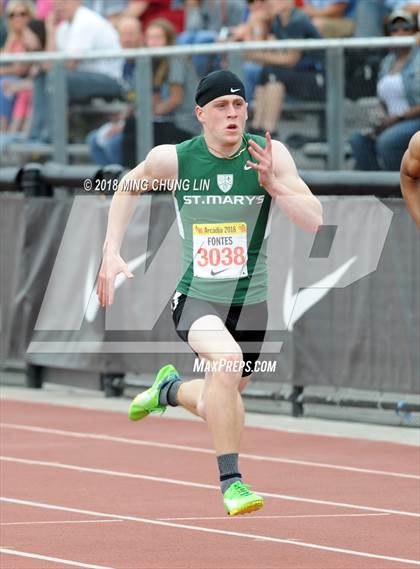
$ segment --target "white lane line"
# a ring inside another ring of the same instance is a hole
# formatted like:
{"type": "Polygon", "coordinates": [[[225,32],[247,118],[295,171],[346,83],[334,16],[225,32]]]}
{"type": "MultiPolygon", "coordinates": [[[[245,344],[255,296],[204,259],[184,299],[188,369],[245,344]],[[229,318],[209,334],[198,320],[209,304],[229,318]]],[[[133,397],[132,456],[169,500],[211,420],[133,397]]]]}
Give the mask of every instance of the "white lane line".
{"type": "Polygon", "coordinates": [[[59,558],[42,555],[34,553],[26,552],[8,548],[0,547],[0,553],[17,556],[48,561],[53,562],[60,564],[91,569],[115,569],[108,566],[102,566],[94,564],[88,564],[66,559],[59,558]]]}
{"type": "Polygon", "coordinates": [[[0,522],[0,526],[6,526],[27,525],[32,525],[55,524],[74,524],[97,523],[118,523],[124,520],[106,519],[104,520],[74,520],[52,521],[46,521],[24,522],[0,522]]]}
{"type": "Polygon", "coordinates": [[[13,498],[1,497],[0,501],[7,503],[11,503],[54,510],[66,511],[100,517],[113,518],[153,525],[166,527],[177,528],[212,534],[250,539],[256,539],[269,542],[293,545],[293,546],[332,552],[361,557],[379,559],[386,561],[391,561],[414,565],[420,565],[420,561],[411,559],[388,556],[360,551],[333,547],[312,543],[287,539],[278,538],[262,535],[215,529],[183,524],[124,515],[112,514],[90,510],[85,510],[67,507],[46,503],[23,500],[13,498]]]}
{"type": "MultiPolygon", "coordinates": [[[[127,478],[147,480],[155,482],[198,488],[221,491],[219,486],[212,485],[176,479],[158,477],[134,473],[130,473],[118,471],[93,468],[67,464],[24,459],[15,457],[0,456],[0,461],[36,466],[55,468],[80,472],[127,478]]],[[[257,491],[262,496],[284,500],[334,506],[360,510],[400,515],[420,518],[420,513],[380,508],[337,502],[272,493],[263,492],[257,491]]]]}
{"type": "MultiPolygon", "coordinates": [[[[383,513],[371,513],[367,514],[319,514],[285,515],[272,515],[266,516],[257,514],[251,517],[243,516],[237,516],[236,519],[256,521],[262,519],[307,518],[337,518],[377,516],[388,516],[391,514],[383,513]]],[[[198,520],[196,521],[205,520],[230,520],[229,516],[217,517],[181,517],[159,518],[156,519],[163,521],[189,521],[198,520]]]]}
{"type": "MultiPolygon", "coordinates": [[[[166,443],[162,443],[107,435],[63,430],[15,424],[11,423],[0,423],[0,428],[7,428],[47,434],[52,434],[76,438],[89,439],[144,446],[157,448],[161,448],[206,454],[214,454],[214,450],[197,447],[166,443]]],[[[409,479],[420,480],[420,475],[397,472],[361,468],[309,461],[259,455],[245,453],[241,453],[241,459],[248,459],[253,460],[297,465],[330,469],[375,475],[379,475],[409,479]]]]}

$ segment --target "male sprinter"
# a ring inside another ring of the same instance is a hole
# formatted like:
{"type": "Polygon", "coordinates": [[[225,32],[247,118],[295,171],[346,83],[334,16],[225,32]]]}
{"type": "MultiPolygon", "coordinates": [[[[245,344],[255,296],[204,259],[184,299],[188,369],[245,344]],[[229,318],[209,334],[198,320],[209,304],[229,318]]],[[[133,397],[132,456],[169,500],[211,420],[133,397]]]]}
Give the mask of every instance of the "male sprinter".
{"type": "Polygon", "coordinates": [[[262,345],[267,319],[266,229],[271,202],[276,201],[287,216],[303,229],[315,232],[322,221],[321,205],[298,175],[294,162],[286,148],[279,142],[271,140],[268,132],[265,138],[244,133],[247,111],[244,86],[237,76],[226,70],[212,72],[200,81],[196,94],[196,115],[203,128],[203,135],[176,145],[160,145],[151,150],[145,160],[124,178],[112,200],[97,293],[102,306],[113,303],[115,276],[122,272],[128,277],[133,277],[119,253],[125,230],[135,205],[126,192],[129,183],[140,179],[199,180],[208,182],[208,191],[199,192],[191,190],[173,191],[183,246],[184,274],[177,286],[172,304],[173,318],[179,335],[201,359],[211,364],[203,379],[182,381],[173,365],[167,365],[160,370],[153,385],[134,399],[129,410],[129,419],[138,420],[153,412],[164,411],[167,405],[179,405],[206,420],[211,433],[220,473],[220,481],[225,509],[229,515],[245,514],[263,507],[263,499],[243,483],[238,464],[238,453],[244,422],[244,408],[240,394],[249,380],[262,345]]]}
{"type": "Polygon", "coordinates": [[[418,229],[420,230],[420,130],[413,135],[410,141],[408,148],[403,157],[400,174],[401,190],[410,213],[416,223],[418,229]]]}

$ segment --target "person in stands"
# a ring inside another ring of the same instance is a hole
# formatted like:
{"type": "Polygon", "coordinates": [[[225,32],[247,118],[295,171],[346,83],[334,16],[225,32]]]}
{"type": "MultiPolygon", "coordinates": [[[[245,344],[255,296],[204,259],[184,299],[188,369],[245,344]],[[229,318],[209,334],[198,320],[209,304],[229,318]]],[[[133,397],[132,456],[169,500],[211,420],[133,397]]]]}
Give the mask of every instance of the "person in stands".
{"type": "MultiPolygon", "coordinates": [[[[420,47],[416,46],[393,49],[383,60],[381,64],[377,86],[377,93],[382,105],[383,114],[381,119],[371,127],[354,133],[349,140],[355,161],[355,170],[399,170],[402,158],[411,137],[420,127],[420,47]]],[[[415,19],[409,12],[395,11],[389,17],[387,23],[387,31],[391,37],[400,37],[413,36],[417,30],[415,19]]]]}

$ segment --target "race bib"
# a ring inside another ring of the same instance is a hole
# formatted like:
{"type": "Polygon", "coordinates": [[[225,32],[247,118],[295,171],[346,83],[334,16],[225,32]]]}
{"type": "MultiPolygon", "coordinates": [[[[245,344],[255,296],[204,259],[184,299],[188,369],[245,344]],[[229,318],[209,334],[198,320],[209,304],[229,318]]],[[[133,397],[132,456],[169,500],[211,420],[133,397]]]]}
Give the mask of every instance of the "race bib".
{"type": "Polygon", "coordinates": [[[239,278],[248,276],[247,263],[248,254],[247,247],[247,226],[245,222],[234,222],[232,223],[215,223],[193,224],[193,244],[194,266],[194,276],[202,278],[217,279],[239,278]]]}

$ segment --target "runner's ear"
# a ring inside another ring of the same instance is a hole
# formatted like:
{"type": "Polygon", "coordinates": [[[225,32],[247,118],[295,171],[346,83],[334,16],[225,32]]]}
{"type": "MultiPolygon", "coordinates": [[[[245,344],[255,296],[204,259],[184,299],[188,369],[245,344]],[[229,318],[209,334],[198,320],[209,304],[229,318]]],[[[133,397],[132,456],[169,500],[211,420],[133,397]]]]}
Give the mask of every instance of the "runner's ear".
{"type": "Polygon", "coordinates": [[[201,107],[197,105],[195,108],[196,116],[198,121],[202,124],[203,124],[203,111],[202,107],[201,107]]]}

